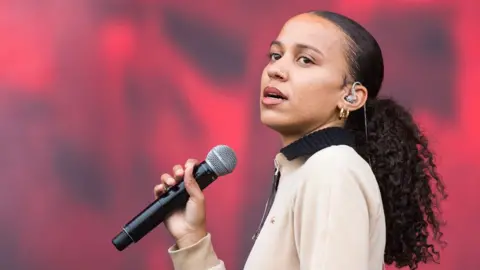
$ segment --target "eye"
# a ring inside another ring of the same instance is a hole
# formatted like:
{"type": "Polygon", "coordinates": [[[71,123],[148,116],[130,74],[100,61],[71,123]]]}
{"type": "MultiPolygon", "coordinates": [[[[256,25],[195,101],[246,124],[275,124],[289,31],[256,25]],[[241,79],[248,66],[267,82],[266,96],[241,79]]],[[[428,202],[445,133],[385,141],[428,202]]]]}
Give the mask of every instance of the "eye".
{"type": "Polygon", "coordinates": [[[305,65],[313,64],[314,62],[313,60],[307,57],[303,56],[302,55],[299,59],[300,62],[305,65]]]}
{"type": "Polygon", "coordinates": [[[281,55],[277,53],[269,53],[268,56],[270,60],[271,61],[275,61],[280,59],[281,57],[281,55]]]}

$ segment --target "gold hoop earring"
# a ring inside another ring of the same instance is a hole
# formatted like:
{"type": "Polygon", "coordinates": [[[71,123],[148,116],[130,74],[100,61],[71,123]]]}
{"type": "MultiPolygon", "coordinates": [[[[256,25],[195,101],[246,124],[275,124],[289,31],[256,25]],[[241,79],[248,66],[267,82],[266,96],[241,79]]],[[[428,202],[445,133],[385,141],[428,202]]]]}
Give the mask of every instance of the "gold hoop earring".
{"type": "Polygon", "coordinates": [[[344,120],[348,118],[349,114],[349,110],[344,108],[341,108],[339,115],[339,118],[342,120],[344,120]]]}

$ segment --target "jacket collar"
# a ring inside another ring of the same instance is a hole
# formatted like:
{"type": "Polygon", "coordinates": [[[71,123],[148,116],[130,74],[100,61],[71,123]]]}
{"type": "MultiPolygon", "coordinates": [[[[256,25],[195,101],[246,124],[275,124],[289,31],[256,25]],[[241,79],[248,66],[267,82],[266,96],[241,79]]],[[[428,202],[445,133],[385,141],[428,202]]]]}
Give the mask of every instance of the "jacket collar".
{"type": "Polygon", "coordinates": [[[308,157],[321,150],[330,146],[339,145],[347,145],[353,147],[355,142],[353,134],[347,130],[343,128],[337,127],[329,127],[309,134],[290,144],[282,148],[280,151],[285,157],[289,162],[300,157],[308,157]]]}
{"type": "Polygon", "coordinates": [[[309,134],[290,144],[282,148],[275,158],[275,166],[283,173],[287,173],[298,168],[312,155],[321,150],[331,146],[340,145],[346,145],[352,147],[354,147],[355,142],[353,134],[344,128],[336,127],[329,127],[309,134]]]}

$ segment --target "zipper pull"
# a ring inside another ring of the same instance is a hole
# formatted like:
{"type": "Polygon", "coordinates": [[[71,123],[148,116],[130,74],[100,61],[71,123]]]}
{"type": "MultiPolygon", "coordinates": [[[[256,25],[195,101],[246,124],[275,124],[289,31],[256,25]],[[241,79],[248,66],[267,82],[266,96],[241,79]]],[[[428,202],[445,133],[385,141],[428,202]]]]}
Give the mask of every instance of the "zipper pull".
{"type": "Polygon", "coordinates": [[[274,164],[275,168],[273,180],[273,188],[275,192],[278,188],[280,172],[280,167],[276,159],[274,159],[274,164]]]}
{"type": "Polygon", "coordinates": [[[277,177],[280,171],[280,167],[276,159],[274,159],[274,168],[275,166],[274,176],[275,176],[277,177]]]}

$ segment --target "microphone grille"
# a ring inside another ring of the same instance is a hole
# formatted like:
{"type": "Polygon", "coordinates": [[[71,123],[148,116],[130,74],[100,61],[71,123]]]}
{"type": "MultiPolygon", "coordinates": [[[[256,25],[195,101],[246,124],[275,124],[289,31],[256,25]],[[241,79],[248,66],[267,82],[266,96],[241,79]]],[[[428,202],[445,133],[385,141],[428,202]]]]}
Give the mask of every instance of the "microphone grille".
{"type": "Polygon", "coordinates": [[[211,151],[207,154],[206,161],[207,163],[216,174],[218,176],[222,176],[230,173],[234,170],[236,166],[237,160],[235,153],[229,146],[223,145],[218,145],[211,149],[211,151]]]}

